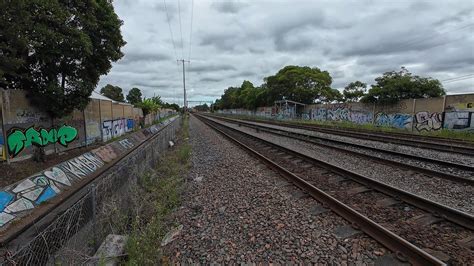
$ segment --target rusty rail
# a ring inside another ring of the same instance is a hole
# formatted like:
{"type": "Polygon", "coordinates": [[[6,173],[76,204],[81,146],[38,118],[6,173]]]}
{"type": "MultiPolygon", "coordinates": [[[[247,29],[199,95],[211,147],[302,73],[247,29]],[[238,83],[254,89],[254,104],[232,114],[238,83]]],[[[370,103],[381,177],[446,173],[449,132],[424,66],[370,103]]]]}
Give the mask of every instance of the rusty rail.
{"type": "MultiPolygon", "coordinates": [[[[333,211],[353,224],[353,226],[359,228],[368,235],[378,241],[396,254],[399,259],[406,260],[415,265],[445,265],[443,262],[390,231],[368,218],[321,190],[306,181],[300,177],[280,166],[255,150],[236,139],[215,126],[204,117],[197,115],[203,122],[255,156],[297,186],[305,191],[318,201],[328,206],[333,211]]],[[[238,133],[247,134],[242,132],[238,133]]]]}

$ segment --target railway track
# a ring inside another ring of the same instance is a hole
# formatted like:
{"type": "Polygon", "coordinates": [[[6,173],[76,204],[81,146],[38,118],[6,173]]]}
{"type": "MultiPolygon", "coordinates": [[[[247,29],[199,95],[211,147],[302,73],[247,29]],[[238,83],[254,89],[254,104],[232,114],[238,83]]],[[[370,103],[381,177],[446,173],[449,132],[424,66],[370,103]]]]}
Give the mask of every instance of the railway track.
{"type": "Polygon", "coordinates": [[[205,123],[226,136],[279,172],[296,185],[346,219],[394,252],[402,260],[406,260],[415,265],[442,265],[446,262],[450,264],[472,264],[474,260],[473,250],[474,240],[473,232],[474,226],[474,217],[470,215],[417,196],[407,192],[384,184],[369,178],[324,162],[251,135],[205,117],[197,116],[205,123]]]}
{"type": "Polygon", "coordinates": [[[412,134],[402,133],[372,132],[360,130],[355,130],[351,129],[349,130],[338,128],[330,128],[322,126],[312,125],[307,125],[278,121],[247,119],[245,120],[256,122],[260,122],[275,125],[315,131],[325,133],[349,137],[356,137],[362,139],[394,144],[406,145],[421,148],[425,148],[439,151],[455,153],[466,155],[474,155],[474,143],[472,142],[460,140],[455,140],[439,137],[424,136],[412,134]]]}
{"type": "Polygon", "coordinates": [[[415,171],[421,173],[472,186],[474,185],[474,167],[467,165],[436,159],[395,151],[374,147],[318,136],[291,131],[264,125],[264,123],[257,123],[247,122],[243,120],[212,116],[212,117],[265,132],[280,136],[293,138],[319,146],[337,150],[346,153],[386,164],[395,166],[415,171]],[[357,148],[355,150],[350,148],[357,148]],[[365,150],[366,152],[360,151],[365,150]]]}

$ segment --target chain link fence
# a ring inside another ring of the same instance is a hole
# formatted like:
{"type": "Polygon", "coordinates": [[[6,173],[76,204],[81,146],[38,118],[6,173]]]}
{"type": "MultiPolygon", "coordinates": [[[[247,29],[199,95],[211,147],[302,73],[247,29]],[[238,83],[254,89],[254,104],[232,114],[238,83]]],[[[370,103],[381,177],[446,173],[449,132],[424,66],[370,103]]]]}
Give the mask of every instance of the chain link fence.
{"type": "Polygon", "coordinates": [[[93,264],[98,263],[101,258],[94,258],[93,255],[107,235],[113,233],[123,233],[129,225],[134,209],[129,207],[140,203],[133,197],[137,196],[136,185],[140,177],[152,169],[160,157],[168,147],[169,141],[175,139],[177,130],[181,127],[181,121],[179,117],[165,127],[140,148],[133,151],[118,162],[89,185],[85,194],[65,211],[61,213],[44,229],[38,229],[36,234],[28,243],[5,252],[4,265],[22,265],[93,264]]]}

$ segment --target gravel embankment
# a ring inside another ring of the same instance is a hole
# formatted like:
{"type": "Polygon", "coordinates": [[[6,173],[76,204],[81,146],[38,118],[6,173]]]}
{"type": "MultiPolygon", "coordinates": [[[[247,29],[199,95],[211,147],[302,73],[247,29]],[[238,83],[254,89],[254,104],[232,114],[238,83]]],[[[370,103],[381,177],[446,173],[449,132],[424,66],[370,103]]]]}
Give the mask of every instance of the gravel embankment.
{"type": "Polygon", "coordinates": [[[366,175],[374,179],[439,203],[474,215],[474,187],[460,184],[447,180],[415,173],[409,170],[405,170],[360,158],[332,149],[318,146],[298,140],[286,137],[277,136],[273,134],[262,132],[258,133],[253,129],[244,126],[240,127],[236,124],[220,121],[220,122],[242,131],[255,135],[264,139],[294,150],[329,163],[337,165],[345,169],[351,170],[361,174],[366,175]]]}
{"type": "Polygon", "coordinates": [[[351,264],[360,265],[374,264],[378,260],[391,260],[390,252],[363,233],[347,237],[338,237],[341,228],[348,227],[348,222],[331,212],[318,213],[319,206],[318,202],[307,196],[268,168],[195,118],[190,118],[190,130],[192,150],[192,166],[183,197],[183,206],[173,215],[177,223],[183,225],[183,229],[174,241],[164,247],[165,256],[172,262],[209,264],[210,263],[315,263],[345,265],[351,264]]]}
{"type": "Polygon", "coordinates": [[[272,128],[311,135],[318,137],[330,138],[335,140],[348,142],[371,147],[374,147],[386,150],[390,150],[408,154],[447,161],[470,166],[474,166],[474,157],[460,154],[450,153],[421,148],[410,146],[395,144],[386,143],[377,141],[367,140],[331,134],[308,130],[287,127],[257,122],[250,121],[246,121],[246,122],[258,125],[259,124],[264,124],[264,125],[272,128]]]}

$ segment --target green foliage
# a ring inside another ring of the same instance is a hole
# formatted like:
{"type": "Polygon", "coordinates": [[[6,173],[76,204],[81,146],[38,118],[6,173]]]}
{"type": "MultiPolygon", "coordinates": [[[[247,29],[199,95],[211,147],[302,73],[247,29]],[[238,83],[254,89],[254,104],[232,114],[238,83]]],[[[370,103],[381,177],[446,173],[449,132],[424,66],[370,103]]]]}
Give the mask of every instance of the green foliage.
{"type": "Polygon", "coordinates": [[[141,89],[136,88],[132,88],[128,93],[126,97],[127,101],[135,106],[141,102],[142,102],[142,94],[140,90],[141,89]]]}
{"type": "Polygon", "coordinates": [[[386,103],[388,104],[397,102],[403,99],[436,97],[445,95],[445,91],[442,86],[439,80],[412,75],[406,68],[402,67],[400,71],[393,71],[384,73],[382,77],[375,78],[376,84],[371,87],[367,94],[362,97],[361,101],[368,103],[386,103]]]}
{"type": "Polygon", "coordinates": [[[173,109],[178,112],[180,111],[180,109],[179,105],[178,105],[174,103],[172,104],[168,103],[164,103],[163,106],[163,108],[173,109]]]}
{"type": "Polygon", "coordinates": [[[145,98],[142,102],[137,105],[142,109],[144,117],[145,116],[150,113],[158,111],[161,106],[154,101],[153,98],[149,98],[147,99],[145,98]]]}
{"type": "Polygon", "coordinates": [[[295,66],[286,66],[276,74],[265,78],[265,83],[260,87],[255,87],[250,81],[244,81],[240,87],[230,87],[226,89],[220,99],[217,100],[213,106],[218,109],[227,109],[238,108],[255,109],[260,106],[264,106],[273,105],[276,100],[288,99],[308,104],[313,103],[316,101],[323,102],[329,102],[343,98],[339,91],[331,88],[332,79],[328,72],[315,68],[295,66]]]}
{"type": "Polygon", "coordinates": [[[332,80],[330,74],[326,71],[322,71],[318,68],[303,67],[297,66],[286,66],[276,74],[265,78],[266,86],[268,89],[268,101],[272,102],[283,99],[291,100],[307,104],[313,103],[319,99],[323,101],[331,101],[335,93],[330,87],[332,80]]]}
{"type": "Polygon", "coordinates": [[[343,101],[346,102],[358,102],[364,95],[366,91],[367,85],[367,84],[360,81],[350,82],[344,89],[343,92],[343,101]]]}
{"type": "Polygon", "coordinates": [[[184,118],[183,123],[183,127],[180,131],[179,138],[183,142],[178,142],[175,148],[165,154],[157,165],[153,175],[145,175],[140,181],[140,187],[142,191],[140,195],[146,208],[142,208],[142,212],[136,214],[133,220],[130,236],[127,242],[126,249],[128,256],[127,265],[157,265],[166,264],[163,260],[161,248],[161,241],[171,226],[176,226],[175,224],[168,222],[167,218],[181,203],[181,194],[184,177],[186,176],[190,166],[191,145],[188,143],[189,131],[188,119],[184,118]]]}
{"type": "Polygon", "coordinates": [[[122,102],[124,102],[124,96],[122,90],[123,89],[118,86],[114,86],[110,84],[107,84],[107,85],[101,88],[100,93],[105,96],[115,101],[122,102]]]}
{"type": "Polygon", "coordinates": [[[121,36],[120,27],[122,23],[114,11],[111,1],[107,0],[66,1],[54,0],[49,1],[35,0],[6,0],[0,2],[1,13],[0,18],[0,52],[2,56],[0,60],[0,85],[6,89],[24,89],[28,91],[28,96],[33,104],[46,111],[53,117],[62,117],[72,112],[74,108],[83,109],[88,104],[90,95],[98,83],[100,76],[107,73],[111,67],[111,62],[118,60],[123,56],[120,49],[125,43],[121,36]]]}
{"type": "Polygon", "coordinates": [[[210,110],[209,106],[206,104],[201,104],[203,105],[194,106],[193,109],[198,110],[196,111],[206,112],[210,110]]]}

